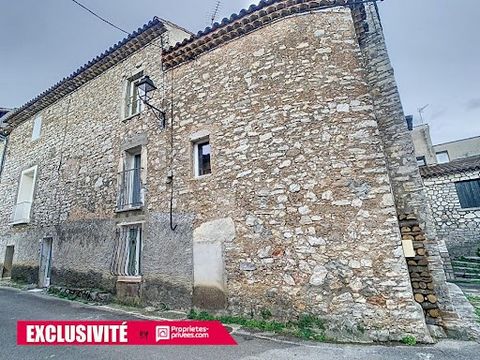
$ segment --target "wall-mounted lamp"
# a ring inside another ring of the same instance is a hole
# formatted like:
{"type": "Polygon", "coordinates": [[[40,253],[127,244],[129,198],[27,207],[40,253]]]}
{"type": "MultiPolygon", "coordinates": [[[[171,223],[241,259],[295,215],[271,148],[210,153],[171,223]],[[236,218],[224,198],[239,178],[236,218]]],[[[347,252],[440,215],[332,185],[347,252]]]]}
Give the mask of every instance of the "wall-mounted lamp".
{"type": "Polygon", "coordinates": [[[149,101],[152,97],[149,94],[153,91],[157,90],[157,88],[152,81],[149,76],[145,75],[135,84],[137,88],[139,97],[144,104],[150,109],[151,109],[154,114],[161,123],[162,128],[165,128],[166,120],[165,112],[162,110],[157,108],[149,103],[149,101]]]}

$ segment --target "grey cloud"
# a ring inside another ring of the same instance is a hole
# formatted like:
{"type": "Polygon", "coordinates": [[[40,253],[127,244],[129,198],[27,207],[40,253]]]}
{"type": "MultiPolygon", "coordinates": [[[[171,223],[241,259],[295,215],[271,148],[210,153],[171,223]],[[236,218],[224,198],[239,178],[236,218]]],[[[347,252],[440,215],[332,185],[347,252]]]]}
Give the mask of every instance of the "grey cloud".
{"type": "Polygon", "coordinates": [[[466,110],[468,111],[472,111],[480,108],[480,98],[471,98],[466,104],[466,110]]]}

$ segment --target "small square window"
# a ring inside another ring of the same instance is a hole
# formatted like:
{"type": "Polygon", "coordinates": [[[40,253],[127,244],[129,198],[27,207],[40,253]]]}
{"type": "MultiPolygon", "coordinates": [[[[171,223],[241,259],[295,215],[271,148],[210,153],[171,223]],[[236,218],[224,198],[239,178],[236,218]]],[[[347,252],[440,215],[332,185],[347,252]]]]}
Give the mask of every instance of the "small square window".
{"type": "Polygon", "coordinates": [[[205,139],[194,143],[194,172],[196,177],[202,176],[206,175],[211,174],[211,147],[208,139],[205,139]]]}
{"type": "Polygon", "coordinates": [[[448,151],[441,151],[436,153],[437,162],[440,164],[444,163],[448,163],[450,161],[448,153],[448,151]]]}
{"type": "Polygon", "coordinates": [[[139,97],[139,93],[137,85],[143,75],[143,72],[139,72],[127,80],[126,96],[125,101],[125,118],[133,116],[140,113],[143,109],[143,103],[139,97]]]}
{"type": "Polygon", "coordinates": [[[34,119],[33,123],[32,140],[36,140],[40,138],[41,133],[42,121],[42,117],[39,115],[37,115],[34,119]]]}
{"type": "Polygon", "coordinates": [[[416,158],[417,164],[419,166],[426,166],[426,161],[425,156],[421,156],[416,158]]]}

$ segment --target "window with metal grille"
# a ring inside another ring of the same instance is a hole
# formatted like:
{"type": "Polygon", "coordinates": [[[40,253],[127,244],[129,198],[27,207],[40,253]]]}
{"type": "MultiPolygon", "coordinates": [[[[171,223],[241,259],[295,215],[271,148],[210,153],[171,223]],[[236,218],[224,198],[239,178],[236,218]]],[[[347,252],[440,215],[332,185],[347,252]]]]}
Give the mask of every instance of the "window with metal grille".
{"type": "Polygon", "coordinates": [[[143,110],[143,103],[139,97],[139,94],[137,85],[139,81],[143,75],[143,72],[139,72],[139,73],[128,79],[127,82],[125,110],[125,118],[130,117],[139,113],[143,110]]]}
{"type": "Polygon", "coordinates": [[[456,189],[459,199],[462,208],[475,208],[480,207],[480,179],[471,180],[458,182],[455,183],[456,189]]]}
{"type": "Polygon", "coordinates": [[[197,177],[210,174],[211,172],[211,147],[208,139],[204,139],[194,143],[194,172],[197,177]]]}
{"type": "Polygon", "coordinates": [[[141,172],[142,171],[141,164],[141,149],[131,150],[125,152],[124,169],[120,174],[120,188],[117,206],[119,210],[126,210],[143,206],[141,172]]]}
{"type": "Polygon", "coordinates": [[[116,240],[113,258],[111,266],[111,273],[117,276],[141,276],[141,260],[142,224],[130,224],[120,226],[119,235],[116,240]]]}

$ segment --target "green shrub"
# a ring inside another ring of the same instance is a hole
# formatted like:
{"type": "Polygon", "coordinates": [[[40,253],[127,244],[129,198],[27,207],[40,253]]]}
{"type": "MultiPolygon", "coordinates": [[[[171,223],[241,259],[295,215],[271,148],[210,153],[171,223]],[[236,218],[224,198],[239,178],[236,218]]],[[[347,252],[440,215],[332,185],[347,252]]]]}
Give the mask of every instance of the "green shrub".
{"type": "Polygon", "coordinates": [[[407,346],[412,346],[416,345],[417,342],[415,337],[410,335],[408,335],[403,338],[402,338],[401,342],[404,344],[409,345],[407,346]]]}
{"type": "Polygon", "coordinates": [[[267,310],[261,311],[260,315],[264,319],[247,318],[243,316],[239,316],[225,315],[216,317],[204,311],[200,312],[197,312],[193,309],[191,309],[188,315],[188,319],[201,320],[218,320],[224,324],[235,324],[240,325],[246,328],[255,329],[283,334],[293,335],[302,339],[320,341],[325,341],[324,329],[325,329],[323,320],[311,315],[302,315],[298,321],[285,323],[266,319],[272,316],[271,312],[267,310]]]}
{"type": "Polygon", "coordinates": [[[261,311],[261,315],[264,320],[267,320],[271,318],[272,316],[272,314],[270,310],[268,309],[262,309],[261,311]]]}

